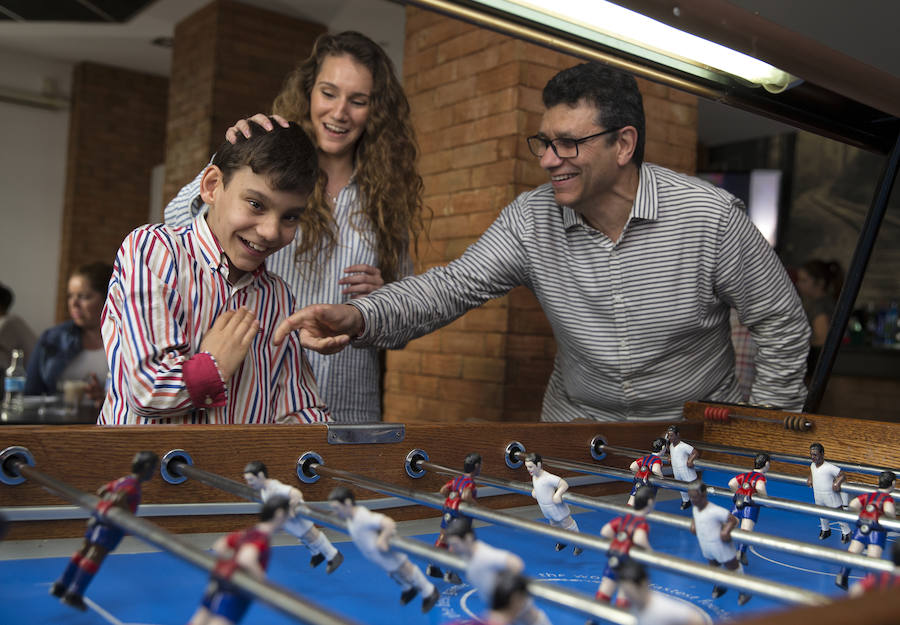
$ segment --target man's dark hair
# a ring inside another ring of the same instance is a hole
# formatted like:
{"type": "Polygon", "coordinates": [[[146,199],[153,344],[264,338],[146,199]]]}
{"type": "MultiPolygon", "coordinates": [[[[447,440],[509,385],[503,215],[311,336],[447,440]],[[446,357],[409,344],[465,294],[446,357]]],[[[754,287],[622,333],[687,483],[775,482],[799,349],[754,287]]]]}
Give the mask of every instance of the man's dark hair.
{"type": "Polygon", "coordinates": [[[243,471],[244,474],[249,473],[255,475],[262,473],[264,477],[268,478],[268,471],[266,465],[261,461],[252,461],[246,464],[243,471]]]}
{"type": "Polygon", "coordinates": [[[343,503],[349,500],[355,505],[355,496],[349,488],[342,486],[338,486],[331,490],[328,496],[328,500],[343,503]]]}
{"type": "Polygon", "coordinates": [[[234,172],[245,166],[250,168],[255,174],[265,176],[270,186],[276,190],[309,193],[314,187],[319,175],[318,161],[315,147],[300,126],[292,121],[286,129],[272,119],[273,130],[267,131],[255,122],[248,121],[252,137],[248,139],[239,132],[235,144],[225,141],[214,156],[212,163],[222,171],[223,185],[227,186],[234,172]]]}
{"type": "MultiPolygon", "coordinates": [[[[609,129],[631,126],[637,130],[637,136],[632,161],[639,168],[643,161],[645,137],[645,119],[641,93],[633,76],[611,68],[598,62],[588,62],[563,70],[555,75],[546,85],[542,94],[544,106],[548,108],[561,104],[575,106],[583,99],[596,108],[598,112],[597,125],[609,129]]],[[[610,133],[607,140],[609,146],[617,139],[616,133],[610,133]]]]}
{"type": "Polygon", "coordinates": [[[472,452],[467,455],[464,460],[463,471],[466,473],[470,473],[474,470],[476,466],[482,462],[482,458],[481,455],[475,452],[472,452]]]}
{"type": "Polygon", "coordinates": [[[889,470],[885,470],[879,474],[878,486],[883,489],[885,488],[889,488],[895,480],[896,476],[894,472],[889,470]]]}
{"type": "Polygon", "coordinates": [[[445,537],[455,536],[462,539],[469,535],[476,536],[472,527],[472,520],[468,517],[456,517],[448,524],[445,530],[445,537]]]}
{"type": "Polygon", "coordinates": [[[767,462],[771,461],[769,455],[765,453],[760,453],[755,456],[754,461],[754,469],[760,469],[764,467],[767,462]]]}
{"type": "Polygon", "coordinates": [[[541,455],[535,452],[530,452],[525,455],[525,461],[530,462],[534,464],[542,464],[542,459],[541,455]]]}
{"type": "Polygon", "coordinates": [[[132,460],[131,472],[136,475],[143,475],[153,471],[157,466],[159,459],[157,454],[151,451],[141,451],[136,453],[132,460]]]}
{"type": "Polygon", "coordinates": [[[527,593],[527,579],[519,573],[514,572],[507,569],[502,571],[497,575],[491,602],[492,609],[497,610],[505,610],[509,608],[515,596],[523,593],[527,593]]]}
{"type": "Polygon", "coordinates": [[[638,562],[630,558],[624,558],[619,566],[615,570],[619,582],[625,581],[640,584],[647,580],[647,573],[645,567],[638,562]]]}
{"type": "Polygon", "coordinates": [[[810,445],[810,450],[816,449],[814,450],[816,450],[823,455],[824,455],[824,447],[821,443],[815,442],[810,445]]]}
{"type": "Polygon", "coordinates": [[[647,506],[649,502],[655,498],[656,490],[650,486],[644,485],[637,489],[634,497],[633,506],[635,510],[642,510],[647,506]]]}
{"type": "Polygon", "coordinates": [[[11,289],[7,288],[4,284],[0,284],[0,313],[4,313],[9,310],[14,300],[14,295],[11,289]]]}
{"type": "Polygon", "coordinates": [[[267,500],[263,505],[260,512],[260,520],[264,522],[272,520],[278,510],[284,510],[286,514],[290,505],[289,498],[282,496],[274,496],[267,500]]]}

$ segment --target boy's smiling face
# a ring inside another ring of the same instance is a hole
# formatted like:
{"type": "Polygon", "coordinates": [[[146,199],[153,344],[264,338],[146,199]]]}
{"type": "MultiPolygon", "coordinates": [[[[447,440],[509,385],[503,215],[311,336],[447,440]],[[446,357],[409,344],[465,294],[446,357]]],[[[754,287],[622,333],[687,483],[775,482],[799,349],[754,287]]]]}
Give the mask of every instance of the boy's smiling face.
{"type": "Polygon", "coordinates": [[[296,191],[281,191],[271,188],[266,175],[255,174],[249,167],[245,166],[233,172],[227,185],[224,184],[223,175],[219,167],[211,166],[204,173],[201,182],[201,197],[210,207],[206,218],[210,229],[225,253],[229,263],[229,280],[233,283],[249,272],[256,270],[266,258],[292,241],[301,215],[307,204],[308,193],[296,191]]]}

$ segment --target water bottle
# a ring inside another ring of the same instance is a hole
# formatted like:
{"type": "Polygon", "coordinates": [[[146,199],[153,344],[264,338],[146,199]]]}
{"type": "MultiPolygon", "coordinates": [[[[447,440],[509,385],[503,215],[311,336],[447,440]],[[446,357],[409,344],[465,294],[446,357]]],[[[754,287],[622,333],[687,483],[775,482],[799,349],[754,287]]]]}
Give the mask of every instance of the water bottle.
{"type": "Polygon", "coordinates": [[[21,413],[24,407],[24,397],[25,391],[26,371],[24,361],[24,351],[15,348],[12,352],[12,360],[10,365],[6,370],[4,384],[4,388],[3,413],[21,413]]]}

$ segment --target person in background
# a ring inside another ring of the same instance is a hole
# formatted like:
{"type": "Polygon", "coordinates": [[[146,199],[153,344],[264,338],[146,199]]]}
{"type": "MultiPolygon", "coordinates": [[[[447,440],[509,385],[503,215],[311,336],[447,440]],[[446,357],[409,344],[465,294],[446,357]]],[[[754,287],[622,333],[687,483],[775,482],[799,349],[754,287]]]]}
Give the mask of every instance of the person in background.
{"type": "MultiPolygon", "coordinates": [[[[268,270],[286,280],[300,308],[318,302],[340,304],[365,295],[412,272],[408,249],[422,231],[423,182],[416,168],[417,151],[408,102],[389,56],[376,43],[356,31],[321,35],[309,56],[289,76],[274,103],[274,118],[283,126],[290,120],[300,123],[317,148],[321,175],[292,243],[272,256],[267,263],[268,270]]],[[[378,348],[362,348],[330,356],[306,353],[324,400],[337,422],[381,421],[381,354],[378,348]]],[[[186,226],[203,208],[199,176],[181,190],[165,209],[165,223],[171,226],[186,226]]],[[[239,132],[249,137],[247,120],[240,120],[225,135],[232,143],[239,132]]],[[[251,119],[271,131],[272,122],[261,113],[251,119]]]]}
{"type": "Polygon", "coordinates": [[[35,344],[36,335],[20,316],[9,313],[14,301],[14,295],[11,289],[0,283],[0,380],[2,380],[5,369],[10,365],[13,349],[20,349],[24,352],[26,364],[35,344]]]}
{"type": "Polygon", "coordinates": [[[812,331],[810,342],[810,349],[807,365],[808,373],[812,373],[827,336],[835,306],[843,284],[843,270],[837,261],[825,261],[812,258],[797,270],[796,287],[801,297],[812,331]]]}
{"type": "Polygon", "coordinates": [[[88,382],[84,394],[96,403],[102,400],[108,369],[107,361],[100,334],[101,316],[113,267],[106,262],[95,262],[79,266],[69,278],[67,288],[67,303],[70,319],[45,331],[40,337],[27,366],[26,395],[56,394],[60,382],[71,380],[88,382]]]}

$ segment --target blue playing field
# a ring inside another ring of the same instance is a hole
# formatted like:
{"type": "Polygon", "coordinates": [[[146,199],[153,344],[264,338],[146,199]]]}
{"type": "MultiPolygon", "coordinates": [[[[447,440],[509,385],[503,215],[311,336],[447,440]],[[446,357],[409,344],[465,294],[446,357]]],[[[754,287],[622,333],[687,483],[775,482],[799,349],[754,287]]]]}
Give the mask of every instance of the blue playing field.
{"type": "MultiPolygon", "coordinates": [[[[86,594],[90,609],[86,614],[70,609],[48,595],[48,588],[65,566],[67,557],[0,560],[0,611],[4,623],[93,625],[110,624],[180,625],[186,623],[197,607],[207,581],[206,574],[165,553],[112,554],[103,565],[86,594]]],[[[345,555],[345,563],[332,575],[326,576],[323,566],[311,570],[308,551],[300,545],[275,547],[268,574],[272,580],[314,602],[357,621],[373,625],[395,625],[399,623],[437,624],[478,615],[485,607],[467,583],[456,586],[434,579],[443,595],[436,608],[426,615],[421,614],[419,597],[407,606],[399,605],[400,588],[379,569],[364,559],[350,542],[337,545],[345,555]]],[[[566,586],[593,596],[607,560],[602,553],[586,551],[576,558],[569,549],[556,553],[552,540],[501,527],[487,526],[476,529],[480,540],[516,552],[524,558],[529,576],[566,586]]],[[[844,594],[833,582],[838,566],[784,555],[774,551],[751,549],[747,573],[838,597],[844,594]]],[[[784,605],[758,596],[739,608],[735,589],[715,600],[710,597],[711,584],[657,570],[650,570],[653,587],[696,606],[713,622],[744,613],[779,609],[784,605]]],[[[762,509],[757,529],[762,532],[817,543],[818,519],[778,510],[762,509]]],[[[703,562],[695,537],[684,531],[651,523],[650,542],[655,550],[703,562]]],[[[253,605],[242,623],[274,625],[294,622],[259,602],[253,605]]],[[[540,604],[555,625],[582,625],[586,617],[551,604],[540,604]]],[[[595,534],[615,515],[602,512],[586,512],[575,515],[582,531],[595,534]]],[[[771,481],[769,495],[812,502],[810,489],[771,481]]],[[[679,511],[680,499],[671,499],[658,503],[657,510],[689,516],[691,510],[679,511]]],[[[710,485],[725,486],[731,475],[706,470],[704,477],[710,485]]],[[[821,544],[842,549],[836,522],[832,536],[821,544]]],[[[437,535],[432,533],[416,536],[430,545],[437,535]]],[[[714,503],[731,506],[728,500],[713,498],[714,503]]]]}

